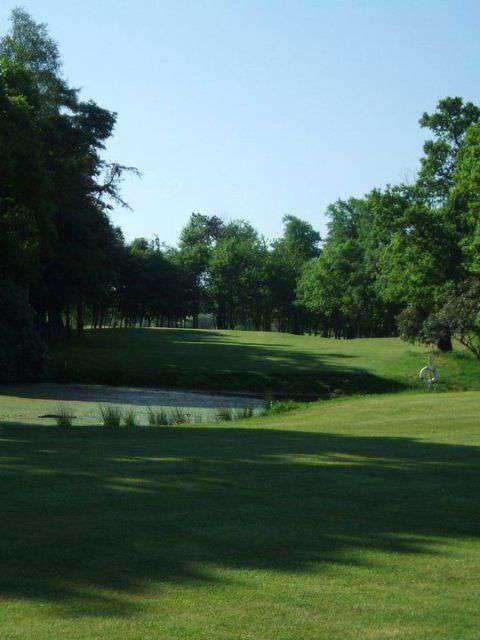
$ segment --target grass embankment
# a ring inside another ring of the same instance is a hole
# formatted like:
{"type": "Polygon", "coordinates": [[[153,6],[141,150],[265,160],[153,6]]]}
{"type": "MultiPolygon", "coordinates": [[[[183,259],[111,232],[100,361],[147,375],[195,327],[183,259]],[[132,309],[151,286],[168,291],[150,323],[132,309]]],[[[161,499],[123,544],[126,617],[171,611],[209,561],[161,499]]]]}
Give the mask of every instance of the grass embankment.
{"type": "Polygon", "coordinates": [[[425,360],[424,350],[393,340],[328,341],[313,337],[276,334],[167,330],[88,333],[82,341],[53,347],[53,364],[57,377],[79,382],[152,385],[265,393],[278,390],[289,396],[335,395],[406,389],[410,392],[316,402],[296,412],[220,425],[180,426],[108,433],[87,426],[99,406],[80,401],[69,403],[80,423],[69,432],[37,424],[43,411],[52,411],[51,400],[26,389],[11,398],[9,389],[0,390],[0,509],[5,519],[0,550],[0,640],[88,640],[328,640],[478,640],[478,582],[480,570],[480,431],[478,391],[451,393],[448,389],[479,389],[477,362],[460,353],[437,357],[443,393],[418,392],[417,371],[425,360]]]}
{"type": "Polygon", "coordinates": [[[0,551],[0,639],[68,640],[190,640],[352,640],[357,638],[407,640],[477,640],[480,623],[478,606],[480,446],[479,393],[387,395],[316,403],[300,412],[227,426],[162,428],[141,433],[110,436],[82,428],[68,435],[49,427],[1,426],[1,511],[5,520],[0,551]]]}
{"type": "MultiPolygon", "coordinates": [[[[334,395],[419,389],[418,371],[426,362],[426,349],[404,343],[398,339],[380,339],[336,340],[276,333],[167,329],[145,329],[141,330],[120,330],[88,331],[84,338],[51,346],[51,377],[57,381],[126,385],[162,386],[212,391],[247,392],[259,395],[271,394],[284,397],[309,399],[334,395]]],[[[480,364],[466,354],[458,352],[435,357],[441,376],[438,388],[444,390],[480,389],[480,364]]]]}

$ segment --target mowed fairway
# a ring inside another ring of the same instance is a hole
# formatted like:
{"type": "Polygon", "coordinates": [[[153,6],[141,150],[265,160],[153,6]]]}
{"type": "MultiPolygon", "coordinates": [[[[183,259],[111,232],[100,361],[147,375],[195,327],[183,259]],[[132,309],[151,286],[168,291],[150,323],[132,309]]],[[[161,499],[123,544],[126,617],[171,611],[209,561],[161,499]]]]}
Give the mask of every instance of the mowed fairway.
{"type": "MultiPolygon", "coordinates": [[[[135,383],[263,393],[275,390],[278,382],[283,392],[342,394],[341,398],[314,402],[290,413],[222,424],[218,423],[103,433],[86,419],[95,415],[91,403],[74,402],[75,412],[84,418],[70,433],[60,431],[37,416],[51,408],[40,393],[10,398],[8,388],[0,389],[0,508],[3,520],[0,554],[0,640],[104,640],[391,640],[478,640],[480,633],[480,391],[429,393],[417,386],[416,372],[425,360],[425,352],[395,339],[344,341],[276,334],[164,330],[90,332],[83,341],[55,347],[53,366],[67,378],[76,371],[77,381],[98,382],[118,368],[118,383],[135,383]],[[373,391],[385,393],[344,397],[347,393],[373,391]]],[[[458,353],[437,358],[444,389],[477,388],[479,367],[473,359],[458,353]]]]}
{"type": "Polygon", "coordinates": [[[480,510],[480,393],[398,394],[317,403],[299,412],[226,426],[179,427],[139,433],[104,436],[86,428],[67,435],[46,427],[1,426],[2,517],[0,637],[4,640],[22,639],[217,640],[379,639],[475,639],[479,638],[480,510]]]}
{"type": "MultiPolygon", "coordinates": [[[[313,399],[317,397],[344,394],[420,389],[417,372],[426,362],[426,349],[407,344],[396,338],[380,339],[332,340],[313,336],[258,332],[175,329],[145,329],[117,330],[88,331],[83,339],[58,344],[52,347],[51,375],[58,381],[133,385],[162,386],[214,391],[236,391],[313,399]]],[[[440,389],[480,389],[480,367],[474,359],[458,351],[453,354],[435,356],[441,374],[440,389]]]]}

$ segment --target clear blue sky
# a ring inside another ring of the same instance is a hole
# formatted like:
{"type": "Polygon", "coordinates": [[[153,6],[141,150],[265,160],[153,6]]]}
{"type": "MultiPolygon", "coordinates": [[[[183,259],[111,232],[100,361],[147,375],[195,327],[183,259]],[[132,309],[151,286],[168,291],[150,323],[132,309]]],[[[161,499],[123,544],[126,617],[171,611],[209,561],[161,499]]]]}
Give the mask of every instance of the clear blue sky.
{"type": "Polygon", "coordinates": [[[282,214],[293,213],[310,221],[322,231],[325,227],[325,206],[340,197],[360,195],[372,188],[413,176],[426,132],[418,129],[418,117],[446,95],[459,95],[480,104],[480,2],[476,0],[277,1],[177,0],[1,0],[0,21],[4,32],[9,11],[19,3],[37,19],[46,22],[62,50],[66,78],[101,105],[118,112],[118,127],[108,150],[110,158],[136,166],[144,173],[142,180],[128,180],[123,192],[135,210],[115,212],[113,218],[129,238],[158,234],[162,240],[173,244],[192,210],[248,219],[269,239],[280,233],[282,214]]]}

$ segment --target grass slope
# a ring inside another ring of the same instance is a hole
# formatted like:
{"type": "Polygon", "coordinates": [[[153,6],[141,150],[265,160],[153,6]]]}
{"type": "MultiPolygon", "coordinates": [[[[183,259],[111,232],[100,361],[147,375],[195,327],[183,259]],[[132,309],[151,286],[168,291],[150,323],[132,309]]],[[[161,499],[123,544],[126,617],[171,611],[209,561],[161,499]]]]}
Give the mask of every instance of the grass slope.
{"type": "MultiPolygon", "coordinates": [[[[303,398],[407,389],[419,389],[418,371],[426,362],[425,349],[406,344],[398,339],[364,339],[339,341],[310,336],[275,333],[169,329],[138,329],[134,330],[107,330],[87,333],[83,339],[52,346],[52,377],[58,381],[177,387],[218,391],[238,391],[303,398]]],[[[441,375],[440,388],[447,390],[480,389],[480,367],[477,361],[463,353],[436,356],[441,375]]]]}
{"type": "Polygon", "coordinates": [[[4,424],[0,429],[1,511],[5,519],[0,550],[0,639],[116,640],[354,640],[466,640],[479,638],[478,577],[480,570],[479,510],[480,458],[479,392],[387,395],[315,403],[300,412],[225,427],[177,428],[107,437],[85,428],[67,435],[48,428],[4,424]]]}

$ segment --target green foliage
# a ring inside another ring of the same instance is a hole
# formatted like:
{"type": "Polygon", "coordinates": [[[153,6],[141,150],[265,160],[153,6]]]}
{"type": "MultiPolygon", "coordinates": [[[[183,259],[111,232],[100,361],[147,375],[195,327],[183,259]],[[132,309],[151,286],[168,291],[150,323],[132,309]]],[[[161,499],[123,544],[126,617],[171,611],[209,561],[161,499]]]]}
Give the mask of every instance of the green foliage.
{"type": "Polygon", "coordinates": [[[44,159],[42,155],[42,133],[37,123],[35,110],[38,106],[38,97],[31,73],[13,66],[0,57],[0,164],[2,168],[0,176],[0,278],[7,278],[21,285],[26,285],[34,279],[38,266],[41,245],[47,245],[53,231],[50,219],[47,198],[47,176],[44,159]]]}
{"type": "Polygon", "coordinates": [[[135,408],[127,408],[124,412],[122,418],[122,422],[124,427],[128,428],[133,429],[137,426],[137,414],[135,408]]]}
{"type": "Polygon", "coordinates": [[[311,224],[292,215],[287,215],[283,217],[284,229],[283,236],[273,244],[276,251],[282,253],[291,266],[299,270],[307,260],[317,257],[319,253],[320,234],[314,229],[311,224]]]}
{"type": "Polygon", "coordinates": [[[451,290],[446,294],[444,303],[437,312],[431,315],[422,325],[421,336],[426,343],[436,343],[438,339],[448,333],[453,336],[465,347],[478,358],[480,358],[480,282],[476,279],[461,284],[451,290]]]}
{"type": "MultiPolygon", "coordinates": [[[[116,122],[116,114],[86,99],[63,78],[60,51],[44,25],[34,21],[22,8],[12,12],[10,28],[0,43],[0,276],[27,290],[37,331],[48,338],[69,337],[74,326],[81,335],[87,323],[93,327],[198,326],[201,313],[210,313],[217,329],[279,330],[300,334],[306,331],[339,338],[391,336],[397,333],[420,340],[422,328],[437,313],[445,303],[447,292],[480,272],[480,108],[455,96],[441,99],[433,113],[424,113],[419,124],[434,136],[425,142],[418,178],[410,185],[401,184],[373,190],[362,198],[340,200],[328,207],[328,235],[323,241],[312,225],[291,214],[283,217],[283,236],[268,244],[246,220],[223,221],[217,216],[193,212],[175,248],[165,246],[157,239],[138,238],[127,246],[120,230],[113,226],[108,215],[114,205],[126,206],[119,189],[125,172],[138,173],[135,169],[107,160],[104,152],[116,122]]],[[[438,341],[438,347],[451,348],[449,329],[438,341]]],[[[120,381],[114,369],[112,379],[120,381]]]]}
{"type": "Polygon", "coordinates": [[[175,407],[169,414],[168,419],[170,425],[180,425],[188,423],[190,420],[190,414],[184,409],[180,407],[175,407]]]}
{"type": "Polygon", "coordinates": [[[273,242],[269,263],[269,277],[268,281],[272,316],[278,328],[283,331],[290,331],[294,333],[302,333],[308,324],[304,311],[296,300],[296,286],[300,277],[305,264],[319,255],[320,235],[310,224],[292,215],[288,215],[283,218],[284,228],[282,237],[273,242]]]}
{"type": "Polygon", "coordinates": [[[236,415],[237,419],[249,419],[253,417],[254,415],[254,407],[251,405],[245,405],[236,411],[236,415]]]}
{"type": "Polygon", "coordinates": [[[122,204],[119,187],[123,173],[130,168],[106,161],[102,156],[105,143],[112,133],[116,118],[115,114],[100,107],[93,101],[80,101],[77,89],[70,88],[61,74],[61,60],[57,45],[48,35],[45,25],[36,23],[24,10],[16,9],[12,14],[10,30],[0,41],[0,161],[2,168],[0,180],[0,277],[5,274],[21,286],[28,286],[38,325],[44,334],[54,336],[70,330],[75,310],[78,330],[83,330],[83,308],[85,304],[101,306],[111,302],[111,293],[118,285],[118,264],[123,241],[108,219],[107,213],[112,202],[122,204]]]}
{"type": "Polygon", "coordinates": [[[395,305],[382,300],[377,290],[375,265],[379,251],[380,241],[375,232],[375,210],[370,200],[378,200],[379,194],[375,192],[363,199],[351,199],[347,201],[339,201],[329,207],[329,234],[323,246],[321,255],[307,262],[303,270],[297,286],[297,301],[310,313],[310,324],[325,335],[332,335],[337,338],[344,337],[348,338],[375,335],[391,335],[395,331],[394,317],[396,309],[395,305]]]}
{"type": "Polygon", "coordinates": [[[397,318],[397,322],[400,335],[404,340],[411,342],[415,342],[421,334],[423,324],[428,316],[428,310],[423,309],[418,306],[412,306],[406,306],[401,312],[397,318]]]}
{"type": "Polygon", "coordinates": [[[11,30],[0,42],[0,55],[4,56],[9,62],[13,62],[20,67],[26,68],[35,73],[41,88],[45,90],[49,89],[58,88],[57,84],[60,80],[59,76],[62,64],[57,44],[49,37],[46,25],[35,22],[26,11],[20,8],[15,8],[11,14],[11,30]]]}
{"type": "Polygon", "coordinates": [[[168,426],[169,422],[169,415],[167,411],[163,407],[157,408],[149,407],[148,412],[148,424],[152,427],[168,426]]]}
{"type": "Polygon", "coordinates": [[[284,401],[269,401],[266,405],[261,415],[269,416],[270,415],[277,415],[290,412],[298,409],[300,406],[297,402],[290,400],[284,401]]]}
{"type": "Polygon", "coordinates": [[[70,409],[64,405],[60,405],[58,409],[55,419],[57,426],[62,429],[67,430],[71,429],[73,425],[73,420],[75,417],[71,409],[70,409]]]}
{"type": "Polygon", "coordinates": [[[215,417],[218,422],[232,422],[230,421],[249,419],[254,416],[254,409],[252,405],[246,405],[239,408],[235,408],[226,406],[218,407],[215,413],[215,417]]]}
{"type": "Polygon", "coordinates": [[[447,214],[453,221],[459,237],[459,243],[465,263],[465,267],[468,272],[476,275],[480,275],[480,140],[480,122],[469,128],[465,136],[464,142],[458,153],[454,178],[454,185],[447,203],[446,210],[447,214]]]}
{"type": "Polygon", "coordinates": [[[218,328],[234,328],[238,326],[248,327],[250,322],[256,330],[262,328],[266,321],[265,310],[267,292],[267,246],[250,225],[242,221],[235,221],[224,227],[221,237],[211,251],[206,279],[208,296],[217,319],[218,328]]]}
{"type": "Polygon", "coordinates": [[[220,422],[229,422],[234,420],[236,416],[235,417],[235,412],[233,408],[227,406],[223,406],[216,409],[216,420],[220,422]]]}
{"type": "Polygon", "coordinates": [[[32,312],[25,290],[4,279],[0,284],[0,382],[4,383],[33,381],[41,379],[45,375],[46,361],[45,348],[34,327],[32,312]]]}
{"type": "Polygon", "coordinates": [[[470,102],[464,104],[461,97],[448,97],[439,101],[436,110],[433,114],[424,113],[419,123],[422,127],[430,129],[436,135],[436,140],[430,140],[425,143],[424,148],[425,155],[421,160],[421,169],[419,175],[419,185],[423,192],[430,201],[442,202],[448,195],[453,185],[453,175],[457,159],[458,152],[462,145],[465,134],[471,125],[479,121],[480,117],[480,110],[477,106],[470,102]]]}
{"type": "Polygon", "coordinates": [[[99,411],[101,420],[104,428],[111,429],[117,429],[121,426],[123,417],[123,408],[114,405],[101,406],[99,411]]]}
{"type": "Polygon", "coordinates": [[[479,109],[471,103],[464,104],[461,98],[440,99],[435,113],[423,115],[420,124],[432,131],[437,138],[426,142],[418,180],[412,185],[401,185],[373,191],[362,198],[337,203],[329,208],[330,220],[328,237],[323,245],[321,256],[306,264],[297,286],[297,301],[309,312],[312,326],[327,335],[343,336],[390,335],[396,331],[395,316],[400,334],[410,340],[425,340],[427,335],[422,329],[428,325],[429,340],[437,333],[437,346],[441,349],[451,349],[450,323],[443,323],[441,330],[437,313],[444,305],[446,292],[466,279],[478,266],[478,229],[480,157],[479,109]]]}

